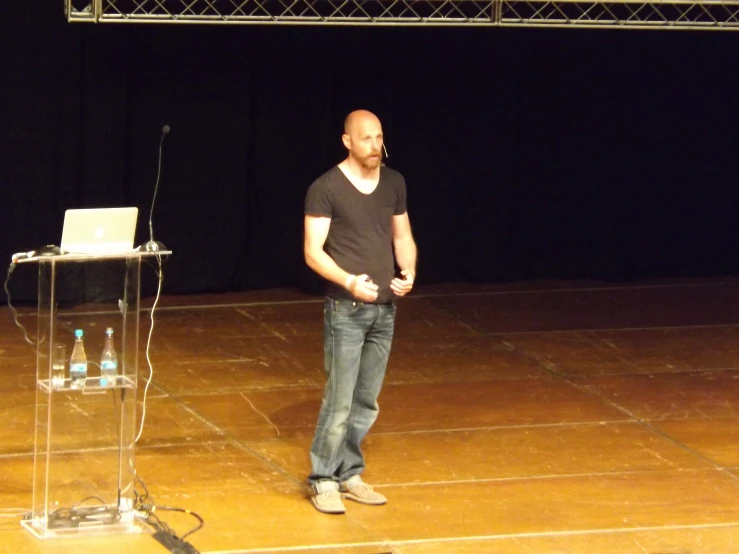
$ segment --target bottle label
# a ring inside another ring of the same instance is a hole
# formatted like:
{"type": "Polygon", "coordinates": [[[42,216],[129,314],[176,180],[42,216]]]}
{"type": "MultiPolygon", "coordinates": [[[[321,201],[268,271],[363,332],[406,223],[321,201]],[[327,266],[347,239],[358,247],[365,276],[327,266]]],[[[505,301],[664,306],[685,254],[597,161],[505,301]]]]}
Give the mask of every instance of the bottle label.
{"type": "Polygon", "coordinates": [[[73,374],[86,374],[87,372],[87,364],[85,363],[73,363],[75,364],[70,364],[70,373],[73,374]]]}
{"type": "Polygon", "coordinates": [[[117,369],[117,362],[113,361],[104,361],[102,362],[101,363],[101,368],[104,370],[111,370],[116,371],[117,369]]]}

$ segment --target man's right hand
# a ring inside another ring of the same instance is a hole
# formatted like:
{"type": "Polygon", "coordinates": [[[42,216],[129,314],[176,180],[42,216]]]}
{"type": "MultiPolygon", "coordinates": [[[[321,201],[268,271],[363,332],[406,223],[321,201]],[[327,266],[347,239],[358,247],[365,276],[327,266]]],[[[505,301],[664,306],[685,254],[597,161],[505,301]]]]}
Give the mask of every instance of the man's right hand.
{"type": "Polygon", "coordinates": [[[366,302],[373,302],[377,299],[379,287],[371,281],[371,278],[366,274],[356,275],[350,282],[348,289],[356,299],[366,302]]]}

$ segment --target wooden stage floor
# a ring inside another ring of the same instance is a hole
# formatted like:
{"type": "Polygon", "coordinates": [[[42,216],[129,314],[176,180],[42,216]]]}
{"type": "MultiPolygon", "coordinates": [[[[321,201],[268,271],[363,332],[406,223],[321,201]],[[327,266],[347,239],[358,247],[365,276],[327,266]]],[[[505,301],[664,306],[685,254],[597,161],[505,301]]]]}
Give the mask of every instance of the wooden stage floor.
{"type": "MultiPolygon", "coordinates": [[[[194,510],[206,520],[204,528],[186,539],[203,554],[257,552],[355,554],[403,553],[739,554],[739,279],[723,279],[619,284],[566,282],[425,286],[399,302],[396,338],[380,403],[381,415],[364,444],[368,465],[364,478],[390,499],[385,507],[368,507],[347,501],[347,514],[334,517],[316,512],[307,496],[308,453],[322,391],[322,299],[284,290],[201,296],[164,296],[157,312],[151,353],[154,369],[144,430],[136,451],[136,467],[156,503],[194,510]]],[[[31,508],[35,356],[4,307],[0,324],[0,415],[4,423],[0,447],[0,553],[166,553],[149,534],[41,541],[23,530],[13,510],[31,508]]],[[[161,518],[182,534],[194,521],[180,513],[160,513],[161,518]]],[[[142,312],[142,343],[150,324],[142,312]]]]}

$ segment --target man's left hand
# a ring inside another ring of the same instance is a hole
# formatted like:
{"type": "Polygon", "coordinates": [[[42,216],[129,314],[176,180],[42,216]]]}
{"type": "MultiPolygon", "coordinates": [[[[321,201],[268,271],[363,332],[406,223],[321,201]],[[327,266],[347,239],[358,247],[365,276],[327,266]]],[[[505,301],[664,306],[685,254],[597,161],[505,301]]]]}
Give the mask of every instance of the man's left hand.
{"type": "Polygon", "coordinates": [[[409,270],[402,270],[401,274],[404,278],[394,278],[391,282],[390,287],[394,294],[398,296],[404,296],[412,290],[415,276],[413,272],[409,270]]]}

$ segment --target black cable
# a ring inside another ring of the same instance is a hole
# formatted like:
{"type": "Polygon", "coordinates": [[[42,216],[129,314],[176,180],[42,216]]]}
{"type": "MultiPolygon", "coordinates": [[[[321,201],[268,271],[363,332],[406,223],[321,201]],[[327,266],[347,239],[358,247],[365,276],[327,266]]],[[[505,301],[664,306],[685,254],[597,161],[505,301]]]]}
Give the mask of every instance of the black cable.
{"type": "Polygon", "coordinates": [[[73,506],[73,508],[77,508],[81,506],[83,503],[89,500],[96,500],[101,504],[105,504],[104,500],[101,498],[97,496],[88,496],[73,506]]]}
{"type": "Polygon", "coordinates": [[[34,346],[38,345],[29,338],[26,328],[19,322],[17,311],[11,302],[11,295],[8,287],[11,277],[16,265],[15,263],[11,263],[8,268],[6,278],[4,284],[4,288],[7,299],[7,303],[13,315],[15,325],[23,331],[24,338],[26,342],[34,346]]]}
{"type": "Polygon", "coordinates": [[[48,525],[51,528],[70,528],[77,527],[81,524],[87,522],[110,524],[120,521],[120,513],[117,507],[110,507],[99,497],[95,496],[91,496],[70,507],[58,508],[49,514],[48,525]],[[95,505],[81,505],[88,500],[97,500],[100,504],[95,505]]]}
{"type": "Polygon", "coordinates": [[[134,476],[136,480],[140,483],[144,490],[144,494],[143,496],[138,493],[134,486],[134,499],[135,501],[134,508],[138,510],[143,512],[147,511],[146,505],[149,498],[149,492],[145,484],[141,478],[138,474],[138,472],[134,471],[134,476]]]}
{"type": "Polygon", "coordinates": [[[167,506],[158,506],[158,505],[153,507],[157,510],[168,511],[173,511],[187,514],[192,516],[199,521],[198,525],[186,533],[178,537],[181,540],[199,530],[204,526],[204,522],[203,518],[196,513],[189,510],[175,507],[167,506]]]}
{"type": "MultiPolygon", "coordinates": [[[[150,498],[148,489],[142,479],[135,472],[135,478],[145,490],[142,496],[134,487],[135,505],[135,509],[146,517],[142,518],[144,522],[158,532],[170,535],[173,540],[179,543],[190,552],[198,552],[188,543],[184,542],[184,539],[199,530],[204,526],[204,519],[198,514],[186,509],[171,506],[151,504],[147,502],[150,498]],[[170,511],[183,513],[194,517],[199,522],[196,526],[180,536],[164,521],[157,515],[156,511],[170,511]]],[[[157,539],[167,538],[161,536],[157,539]]]]}

